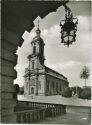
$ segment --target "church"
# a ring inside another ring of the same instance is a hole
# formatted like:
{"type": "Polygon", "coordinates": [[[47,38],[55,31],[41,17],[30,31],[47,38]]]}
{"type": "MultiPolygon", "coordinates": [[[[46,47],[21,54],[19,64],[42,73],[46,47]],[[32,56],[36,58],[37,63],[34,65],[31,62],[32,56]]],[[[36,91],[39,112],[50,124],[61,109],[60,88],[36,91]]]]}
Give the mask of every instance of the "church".
{"type": "Polygon", "coordinates": [[[43,40],[40,36],[41,32],[39,28],[40,27],[38,27],[35,32],[36,32],[36,35],[31,42],[32,52],[28,57],[29,62],[29,66],[26,68],[25,69],[25,73],[24,78],[25,82],[24,87],[24,94],[27,95],[42,95],[46,96],[57,95],[61,94],[62,90],[63,92],[65,88],[69,86],[69,83],[66,77],[63,75],[59,73],[44,65],[45,58],[44,55],[44,47],[45,45],[43,40]]]}

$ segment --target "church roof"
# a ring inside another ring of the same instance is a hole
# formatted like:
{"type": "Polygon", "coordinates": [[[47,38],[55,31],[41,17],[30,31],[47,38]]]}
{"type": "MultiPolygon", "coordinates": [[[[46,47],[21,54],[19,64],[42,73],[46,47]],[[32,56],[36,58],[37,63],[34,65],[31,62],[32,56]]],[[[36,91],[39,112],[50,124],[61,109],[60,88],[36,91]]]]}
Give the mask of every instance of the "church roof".
{"type": "Polygon", "coordinates": [[[64,80],[67,81],[67,78],[63,75],[52,69],[46,66],[45,67],[46,73],[52,74],[50,73],[52,73],[57,76],[58,76],[64,80]]]}

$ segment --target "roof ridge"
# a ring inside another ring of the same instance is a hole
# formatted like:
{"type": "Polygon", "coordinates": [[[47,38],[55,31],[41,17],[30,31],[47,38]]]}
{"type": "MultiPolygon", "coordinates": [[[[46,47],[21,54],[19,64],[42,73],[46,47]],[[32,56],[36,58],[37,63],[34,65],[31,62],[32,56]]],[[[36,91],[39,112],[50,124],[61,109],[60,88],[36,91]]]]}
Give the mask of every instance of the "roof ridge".
{"type": "Polygon", "coordinates": [[[50,68],[46,66],[44,67],[47,68],[57,73],[67,79],[66,77],[57,71],[55,71],[55,70],[50,68]]]}

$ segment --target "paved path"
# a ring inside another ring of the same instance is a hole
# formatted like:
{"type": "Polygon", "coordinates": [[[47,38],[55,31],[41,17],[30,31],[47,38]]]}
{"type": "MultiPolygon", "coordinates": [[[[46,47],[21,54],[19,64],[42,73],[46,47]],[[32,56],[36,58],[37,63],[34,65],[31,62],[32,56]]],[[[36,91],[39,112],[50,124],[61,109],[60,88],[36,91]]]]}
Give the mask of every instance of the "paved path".
{"type": "Polygon", "coordinates": [[[89,100],[85,100],[77,98],[72,98],[74,97],[70,98],[65,98],[60,95],[52,96],[32,96],[34,97],[30,96],[23,96],[19,95],[18,98],[19,101],[27,101],[32,102],[30,101],[35,102],[47,103],[60,104],[66,105],[77,106],[89,106],[90,107],[91,105],[91,101],[89,100]]]}
{"type": "Polygon", "coordinates": [[[57,124],[70,125],[91,125],[90,115],[84,114],[76,114],[66,113],[68,114],[64,114],[64,115],[51,118],[47,118],[43,121],[36,122],[36,124],[57,124]]]}

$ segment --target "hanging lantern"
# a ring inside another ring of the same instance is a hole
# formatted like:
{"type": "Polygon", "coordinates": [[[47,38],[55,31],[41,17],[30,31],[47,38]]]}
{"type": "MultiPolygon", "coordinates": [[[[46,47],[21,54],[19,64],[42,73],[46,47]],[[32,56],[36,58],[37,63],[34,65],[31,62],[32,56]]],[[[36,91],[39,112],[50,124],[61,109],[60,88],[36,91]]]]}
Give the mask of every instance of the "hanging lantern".
{"type": "Polygon", "coordinates": [[[65,15],[65,20],[61,20],[60,24],[61,30],[61,43],[64,43],[65,46],[66,44],[69,48],[69,45],[76,41],[76,33],[77,29],[78,19],[77,18],[73,18],[73,15],[70,9],[71,8],[69,8],[65,5],[64,4],[66,14],[65,15]]]}

